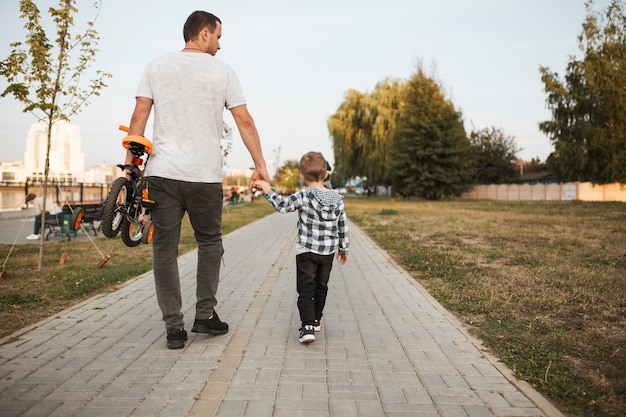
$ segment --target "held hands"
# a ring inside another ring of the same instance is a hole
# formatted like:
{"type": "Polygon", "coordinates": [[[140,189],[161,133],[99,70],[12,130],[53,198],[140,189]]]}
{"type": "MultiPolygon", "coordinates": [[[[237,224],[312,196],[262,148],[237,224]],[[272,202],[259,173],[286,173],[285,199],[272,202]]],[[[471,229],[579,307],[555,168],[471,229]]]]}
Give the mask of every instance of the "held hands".
{"type": "Polygon", "coordinates": [[[262,190],[265,195],[271,188],[270,183],[266,181],[261,179],[252,180],[253,188],[258,188],[262,190]]]}
{"type": "Polygon", "coordinates": [[[348,259],[348,254],[346,253],[342,254],[338,252],[336,256],[336,259],[338,259],[340,263],[340,265],[344,265],[347,263],[348,259]]]}
{"type": "Polygon", "coordinates": [[[264,181],[268,183],[270,182],[269,174],[268,174],[266,169],[265,168],[261,169],[256,168],[250,179],[249,185],[249,189],[251,190],[255,188],[261,188],[260,186],[255,184],[258,180],[264,181]]]}

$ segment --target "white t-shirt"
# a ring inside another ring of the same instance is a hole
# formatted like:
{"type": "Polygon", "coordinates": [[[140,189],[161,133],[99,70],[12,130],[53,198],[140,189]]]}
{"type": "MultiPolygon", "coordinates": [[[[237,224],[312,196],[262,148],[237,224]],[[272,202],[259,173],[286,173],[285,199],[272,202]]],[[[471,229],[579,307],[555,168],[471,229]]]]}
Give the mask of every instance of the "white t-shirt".
{"type": "Polygon", "coordinates": [[[148,63],[137,91],[137,96],[153,99],[154,111],[153,150],[145,169],[145,175],[191,182],[206,182],[211,183],[222,182],[223,157],[220,145],[220,141],[223,128],[223,110],[246,104],[239,81],[234,71],[227,65],[209,54],[178,52],[173,52],[148,63]]]}
{"type": "MultiPolygon", "coordinates": [[[[48,195],[46,199],[45,211],[49,214],[55,215],[61,213],[62,209],[55,205],[50,195],[48,195]]],[[[35,214],[41,214],[43,207],[43,197],[36,197],[33,201],[33,205],[35,209],[35,214]]]]}

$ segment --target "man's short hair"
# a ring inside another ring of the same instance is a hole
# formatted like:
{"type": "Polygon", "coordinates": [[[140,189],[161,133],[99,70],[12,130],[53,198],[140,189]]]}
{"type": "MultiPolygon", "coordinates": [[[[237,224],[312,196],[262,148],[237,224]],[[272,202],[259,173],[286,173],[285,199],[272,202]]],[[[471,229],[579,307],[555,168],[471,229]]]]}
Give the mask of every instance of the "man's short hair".
{"type": "Polygon", "coordinates": [[[326,169],[326,160],[320,152],[315,152],[311,151],[303,155],[300,161],[300,172],[306,182],[314,182],[323,181],[327,177],[328,173],[326,169]]]}
{"type": "Polygon", "coordinates": [[[222,23],[220,19],[211,13],[203,11],[194,11],[187,19],[184,25],[183,31],[184,41],[187,42],[196,39],[203,29],[208,27],[209,31],[212,33],[217,29],[217,22],[222,23]]]}

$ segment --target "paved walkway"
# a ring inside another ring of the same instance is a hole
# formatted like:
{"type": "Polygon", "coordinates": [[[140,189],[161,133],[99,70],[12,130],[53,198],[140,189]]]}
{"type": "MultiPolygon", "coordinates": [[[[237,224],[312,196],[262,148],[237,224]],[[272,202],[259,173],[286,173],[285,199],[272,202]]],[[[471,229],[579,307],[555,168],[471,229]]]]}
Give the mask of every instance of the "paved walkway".
{"type": "MultiPolygon", "coordinates": [[[[351,228],[351,251],[348,265],[334,264],[323,325],[315,342],[305,345],[299,343],[295,283],[295,216],[274,214],[225,236],[225,263],[218,295],[220,317],[229,323],[231,331],[223,337],[191,334],[184,350],[168,350],[165,345],[165,331],[155,299],[151,272],[138,277],[114,292],[94,298],[18,334],[17,338],[0,346],[0,416],[138,416],[223,416],[277,417],[426,416],[466,417],[509,416],[563,416],[525,383],[515,382],[509,371],[490,357],[456,320],[353,224],[351,228]]],[[[193,318],[195,251],[179,258],[188,331],[193,318]]]]}

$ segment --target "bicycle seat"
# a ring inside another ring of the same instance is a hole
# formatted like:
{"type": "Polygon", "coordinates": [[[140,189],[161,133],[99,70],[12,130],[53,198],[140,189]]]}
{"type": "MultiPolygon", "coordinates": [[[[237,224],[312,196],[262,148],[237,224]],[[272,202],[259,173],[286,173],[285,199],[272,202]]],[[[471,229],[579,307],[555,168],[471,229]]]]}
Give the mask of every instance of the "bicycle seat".
{"type": "Polygon", "coordinates": [[[151,141],[146,138],[142,136],[134,135],[127,135],[122,141],[123,146],[128,150],[133,151],[142,146],[147,154],[151,154],[152,149],[152,145],[151,141]]]}

